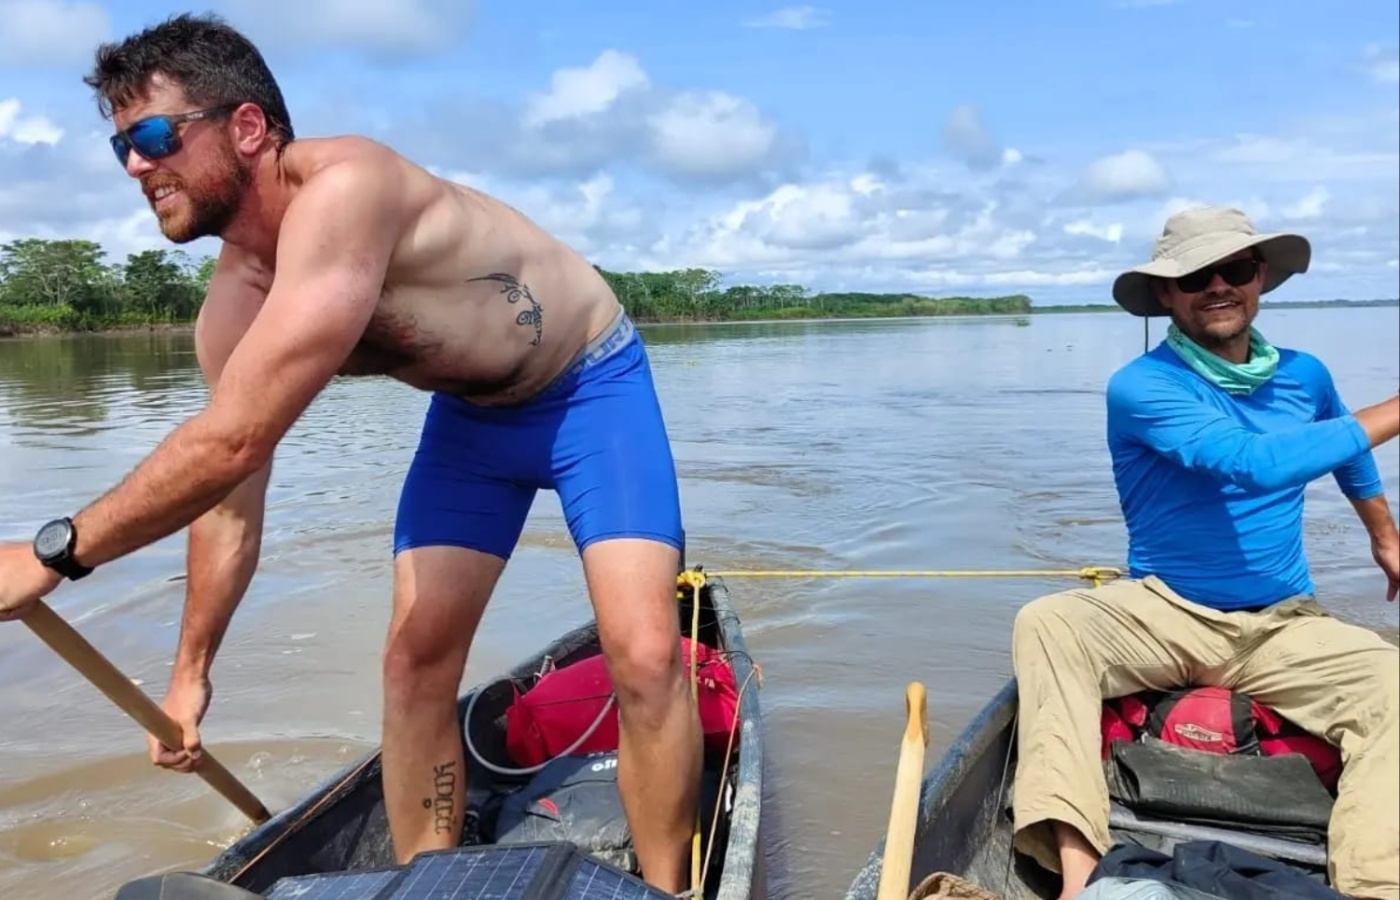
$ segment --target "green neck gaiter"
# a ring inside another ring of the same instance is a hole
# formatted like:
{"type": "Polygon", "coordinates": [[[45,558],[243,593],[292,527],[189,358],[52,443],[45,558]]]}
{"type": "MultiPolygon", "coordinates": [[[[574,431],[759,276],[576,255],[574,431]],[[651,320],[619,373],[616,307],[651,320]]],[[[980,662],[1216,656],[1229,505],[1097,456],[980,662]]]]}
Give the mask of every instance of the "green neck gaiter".
{"type": "Polygon", "coordinates": [[[1249,394],[1275,375],[1280,354],[1257,330],[1251,327],[1250,334],[1249,360],[1243,364],[1232,363],[1204,348],[1189,338],[1173,323],[1168,330],[1166,342],[1186,364],[1207,380],[1231,394],[1249,394]]]}

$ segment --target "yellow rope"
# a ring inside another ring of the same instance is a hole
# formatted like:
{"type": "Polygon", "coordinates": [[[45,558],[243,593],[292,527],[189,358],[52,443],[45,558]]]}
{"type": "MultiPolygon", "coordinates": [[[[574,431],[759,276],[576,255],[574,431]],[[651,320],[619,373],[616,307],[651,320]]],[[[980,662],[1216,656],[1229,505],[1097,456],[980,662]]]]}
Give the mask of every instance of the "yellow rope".
{"type": "Polygon", "coordinates": [[[997,578],[1020,577],[1071,577],[1093,582],[1096,586],[1123,575],[1122,570],[1112,567],[1090,566],[1074,570],[796,570],[719,570],[705,573],[713,577],[736,578],[997,578]]]}
{"type": "MultiPolygon", "coordinates": [[[[706,582],[706,574],[698,569],[684,570],[678,575],[678,598],[684,598],[684,592],[679,590],[684,585],[692,588],[692,604],[690,678],[692,700],[698,705],[698,634],[701,591],[706,582]]],[[[701,811],[697,803],[695,823],[693,827],[691,843],[691,891],[694,896],[700,896],[702,889],[702,826],[701,811]]]]}

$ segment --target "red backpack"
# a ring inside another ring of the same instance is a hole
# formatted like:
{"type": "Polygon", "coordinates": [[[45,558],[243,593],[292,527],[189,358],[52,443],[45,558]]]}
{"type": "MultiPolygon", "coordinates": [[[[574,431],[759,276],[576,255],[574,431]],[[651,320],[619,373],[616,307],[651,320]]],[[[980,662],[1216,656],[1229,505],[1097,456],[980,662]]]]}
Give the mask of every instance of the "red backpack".
{"type": "Polygon", "coordinates": [[[1339,751],[1328,742],[1307,732],[1245,694],[1218,687],[1207,686],[1167,692],[1143,692],[1105,701],[1101,721],[1103,758],[1107,760],[1113,740],[1132,741],[1145,734],[1180,747],[1212,753],[1272,756],[1298,752],[1306,757],[1326,789],[1335,793],[1342,766],[1339,751]]]}
{"type": "MultiPolygon", "coordinates": [[[[508,755],[517,766],[537,766],[558,756],[580,738],[598,716],[614,690],[603,655],[595,655],[543,675],[528,691],[518,695],[506,712],[508,755]]],[[[733,669],[721,652],[704,644],[693,645],[688,638],[681,637],[682,659],[688,681],[692,646],[698,647],[697,666],[699,712],[706,745],[723,754],[737,719],[738,697],[733,669]]],[[[615,703],[595,732],[573,753],[579,755],[618,750],[619,734],[615,703]]]]}

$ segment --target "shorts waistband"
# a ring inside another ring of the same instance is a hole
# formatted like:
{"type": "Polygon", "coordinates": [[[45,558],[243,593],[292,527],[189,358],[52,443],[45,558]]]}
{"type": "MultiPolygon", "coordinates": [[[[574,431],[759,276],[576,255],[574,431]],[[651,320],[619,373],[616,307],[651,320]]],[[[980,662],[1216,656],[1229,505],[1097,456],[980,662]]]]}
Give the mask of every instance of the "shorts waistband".
{"type": "Polygon", "coordinates": [[[585,346],[568,366],[538,393],[541,395],[549,392],[577,377],[585,371],[607,360],[623,349],[636,335],[635,325],[623,309],[619,309],[615,319],[596,337],[585,346]]]}

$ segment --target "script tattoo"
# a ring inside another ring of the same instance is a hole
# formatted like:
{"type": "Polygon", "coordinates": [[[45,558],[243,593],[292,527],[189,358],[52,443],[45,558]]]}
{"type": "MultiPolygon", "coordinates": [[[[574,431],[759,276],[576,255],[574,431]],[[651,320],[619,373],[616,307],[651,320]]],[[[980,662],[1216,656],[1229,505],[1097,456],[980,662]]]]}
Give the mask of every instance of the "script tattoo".
{"type": "Polygon", "coordinates": [[[454,797],[456,782],[455,762],[450,761],[434,767],[434,796],[423,800],[423,808],[433,810],[434,820],[434,833],[439,834],[451,834],[454,817],[454,797]]]}
{"type": "Polygon", "coordinates": [[[538,346],[542,338],[542,307],[532,295],[528,287],[517,280],[514,276],[504,273],[494,273],[490,275],[469,279],[469,282],[493,281],[502,285],[501,293],[505,295],[509,303],[516,304],[523,299],[530,304],[530,309],[521,311],[516,318],[517,325],[532,326],[536,337],[531,341],[531,346],[538,346]]]}

